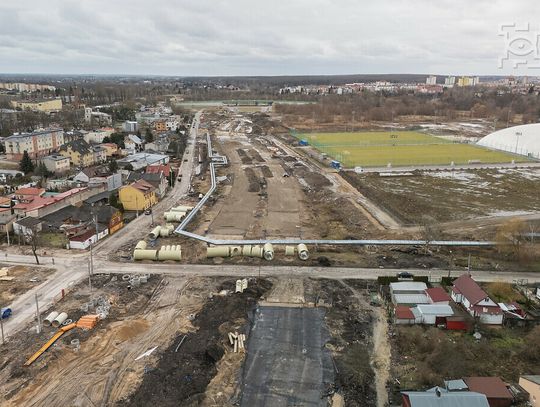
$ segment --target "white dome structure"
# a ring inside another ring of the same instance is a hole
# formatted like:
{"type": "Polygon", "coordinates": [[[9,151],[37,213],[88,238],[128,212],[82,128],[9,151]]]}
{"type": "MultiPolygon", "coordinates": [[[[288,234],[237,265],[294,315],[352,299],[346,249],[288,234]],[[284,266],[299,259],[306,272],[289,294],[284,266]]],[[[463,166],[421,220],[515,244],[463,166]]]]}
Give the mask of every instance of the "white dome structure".
{"type": "Polygon", "coordinates": [[[530,157],[540,159],[540,123],[529,124],[516,126],[496,131],[482,138],[477,144],[488,148],[495,149],[530,157]]]}

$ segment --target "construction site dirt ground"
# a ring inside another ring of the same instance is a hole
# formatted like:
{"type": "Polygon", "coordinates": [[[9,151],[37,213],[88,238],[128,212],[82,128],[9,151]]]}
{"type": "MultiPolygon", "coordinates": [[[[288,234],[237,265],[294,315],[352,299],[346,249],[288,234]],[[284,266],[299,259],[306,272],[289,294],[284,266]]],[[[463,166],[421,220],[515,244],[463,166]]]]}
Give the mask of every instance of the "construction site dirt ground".
{"type": "Polygon", "coordinates": [[[272,123],[259,115],[248,115],[234,120],[250,120],[252,133],[241,127],[226,131],[223,124],[231,120],[230,112],[214,113],[208,120],[208,128],[214,139],[214,149],[227,156],[229,161],[228,167],[218,169],[218,189],[209,206],[203,209],[202,219],[193,230],[199,233],[216,237],[243,238],[279,238],[290,237],[299,238],[367,236],[372,232],[369,218],[356,207],[346,194],[337,193],[339,185],[308,162],[304,162],[300,157],[284,146],[268,132],[272,123]]]}
{"type": "Polygon", "coordinates": [[[21,266],[0,265],[0,306],[3,307],[10,303],[19,295],[29,290],[43,282],[52,274],[54,270],[41,267],[21,266]]]}
{"type": "MultiPolygon", "coordinates": [[[[234,353],[227,336],[228,332],[246,333],[248,343],[255,310],[259,303],[271,306],[321,308],[328,335],[324,343],[334,359],[335,381],[320,389],[322,400],[344,400],[347,406],[374,405],[377,389],[377,377],[385,377],[376,364],[375,344],[372,338],[373,324],[376,319],[376,309],[368,304],[373,287],[366,288],[366,282],[342,282],[331,280],[299,279],[293,277],[281,279],[249,279],[248,290],[234,294],[235,280],[228,278],[188,278],[152,275],[146,283],[128,290],[129,282],[104,274],[92,277],[92,294],[87,282],[80,283],[63,301],[52,308],[65,311],[73,321],[90,312],[82,309],[93,297],[107,298],[111,303],[110,315],[91,330],[73,329],[65,334],[31,366],[23,367],[24,362],[53,335],[55,329],[47,327],[38,335],[33,324],[14,336],[0,350],[0,404],[7,406],[48,406],[52,405],[103,406],[145,406],[151,404],[162,406],[233,406],[242,399],[244,385],[255,385],[243,373],[245,352],[234,353]],[[71,342],[76,339],[80,341],[80,348],[75,348],[71,342]]],[[[302,325],[293,329],[303,330],[302,325]]]]}

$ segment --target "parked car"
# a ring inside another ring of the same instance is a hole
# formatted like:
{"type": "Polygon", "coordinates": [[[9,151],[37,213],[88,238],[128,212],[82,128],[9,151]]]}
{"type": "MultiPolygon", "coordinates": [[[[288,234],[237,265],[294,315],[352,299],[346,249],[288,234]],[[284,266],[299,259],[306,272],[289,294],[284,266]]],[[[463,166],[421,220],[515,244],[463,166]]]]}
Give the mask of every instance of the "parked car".
{"type": "Polygon", "coordinates": [[[152,213],[152,209],[146,209],[144,212],[145,215],[150,215],[152,213]]]}
{"type": "Polygon", "coordinates": [[[1,308],[0,311],[0,318],[3,319],[9,318],[11,316],[12,312],[11,308],[1,308]]]}
{"type": "Polygon", "coordinates": [[[407,279],[411,279],[415,276],[412,273],[408,272],[404,271],[406,272],[401,272],[397,274],[398,279],[399,278],[407,279]]]}

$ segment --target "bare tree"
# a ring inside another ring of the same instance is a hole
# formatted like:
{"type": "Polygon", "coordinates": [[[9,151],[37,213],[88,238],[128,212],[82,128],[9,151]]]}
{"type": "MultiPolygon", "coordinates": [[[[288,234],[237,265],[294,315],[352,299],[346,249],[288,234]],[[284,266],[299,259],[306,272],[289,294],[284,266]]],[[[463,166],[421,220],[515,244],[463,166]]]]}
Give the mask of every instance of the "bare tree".
{"type": "Polygon", "coordinates": [[[426,254],[430,252],[430,246],[431,242],[435,240],[440,239],[441,235],[441,231],[439,226],[436,222],[432,217],[426,215],[422,219],[422,235],[425,242],[425,250],[426,254]]]}
{"type": "Polygon", "coordinates": [[[522,247],[526,230],[526,223],[522,220],[518,218],[513,218],[502,224],[497,231],[496,239],[499,245],[499,249],[505,250],[512,254],[518,259],[522,253],[522,247]]]}
{"type": "Polygon", "coordinates": [[[28,228],[26,228],[25,235],[25,239],[27,243],[31,246],[31,249],[36,261],[36,264],[40,265],[39,259],[37,254],[38,244],[39,232],[38,228],[39,224],[38,225],[34,225],[28,228]]]}

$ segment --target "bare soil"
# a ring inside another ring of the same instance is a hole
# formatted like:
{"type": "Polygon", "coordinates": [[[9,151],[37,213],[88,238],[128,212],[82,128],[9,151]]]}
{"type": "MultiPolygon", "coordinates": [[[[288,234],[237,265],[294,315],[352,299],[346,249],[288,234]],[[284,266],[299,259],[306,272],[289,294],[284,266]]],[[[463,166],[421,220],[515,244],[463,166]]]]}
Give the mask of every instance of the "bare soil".
{"type": "Polygon", "coordinates": [[[7,272],[7,279],[3,279],[0,276],[0,304],[2,307],[7,306],[18,296],[24,293],[45,281],[54,270],[41,267],[21,266],[14,266],[0,265],[0,268],[4,268],[7,272]]]}
{"type": "MultiPolygon", "coordinates": [[[[228,345],[227,332],[234,331],[247,332],[247,318],[259,298],[271,285],[267,280],[250,281],[249,287],[244,293],[221,296],[216,294],[207,302],[192,322],[196,331],[187,334],[180,348],[176,349],[184,335],[179,336],[172,343],[160,356],[160,360],[155,368],[147,372],[139,388],[132,394],[117,405],[124,406],[146,406],[152,404],[162,406],[191,406],[204,404],[206,388],[217,373],[217,364],[222,358],[228,345]]],[[[234,281],[227,281],[220,286],[218,290],[234,290],[234,281]]]]}

